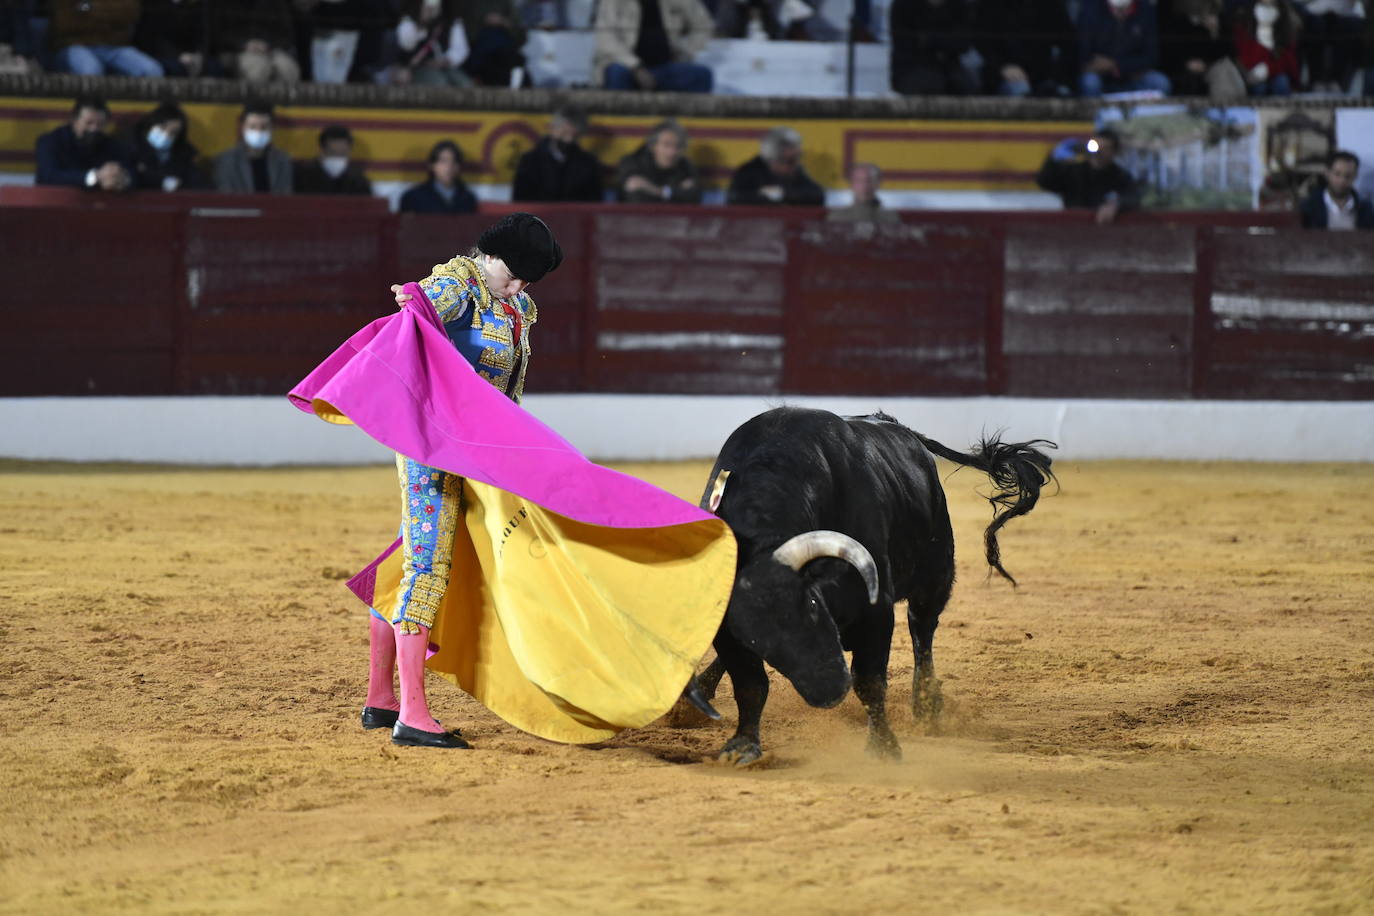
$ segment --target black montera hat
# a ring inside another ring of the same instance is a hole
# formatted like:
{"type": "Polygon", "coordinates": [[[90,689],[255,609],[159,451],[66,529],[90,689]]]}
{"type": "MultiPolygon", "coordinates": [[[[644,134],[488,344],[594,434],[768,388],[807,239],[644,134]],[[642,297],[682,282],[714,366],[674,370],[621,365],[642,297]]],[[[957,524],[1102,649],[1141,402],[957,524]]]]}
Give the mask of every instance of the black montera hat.
{"type": "Polygon", "coordinates": [[[536,283],[560,265],[563,257],[561,250],[551,230],[541,219],[528,212],[517,212],[509,214],[485,230],[478,239],[477,247],[484,253],[502,259],[515,277],[528,283],[536,283]]]}

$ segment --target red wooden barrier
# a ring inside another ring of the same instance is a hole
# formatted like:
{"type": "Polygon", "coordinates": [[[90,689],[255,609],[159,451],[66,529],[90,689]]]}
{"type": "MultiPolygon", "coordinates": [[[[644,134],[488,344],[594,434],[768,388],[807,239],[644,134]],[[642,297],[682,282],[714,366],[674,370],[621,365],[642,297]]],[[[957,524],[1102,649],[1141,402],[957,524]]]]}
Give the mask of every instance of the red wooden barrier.
{"type": "MultiPolygon", "coordinates": [[[[1374,257],[1374,235],[1298,232],[1289,217],[1264,214],[1143,214],[1100,228],[1084,213],[905,213],[901,225],[882,227],[824,223],[821,211],[748,208],[538,205],[565,250],[565,264],[533,290],[541,309],[530,390],[690,393],[1350,398],[1374,397],[1374,300],[1367,279],[1374,257]]],[[[420,277],[469,246],[504,205],[469,216],[392,216],[373,199],[208,195],[102,195],[56,189],[22,189],[20,204],[0,207],[0,311],[12,332],[0,340],[0,395],[91,394],[281,394],[352,331],[392,308],[388,285],[420,277]]],[[[0,189],[0,203],[15,201],[14,189],[0,189]]]]}

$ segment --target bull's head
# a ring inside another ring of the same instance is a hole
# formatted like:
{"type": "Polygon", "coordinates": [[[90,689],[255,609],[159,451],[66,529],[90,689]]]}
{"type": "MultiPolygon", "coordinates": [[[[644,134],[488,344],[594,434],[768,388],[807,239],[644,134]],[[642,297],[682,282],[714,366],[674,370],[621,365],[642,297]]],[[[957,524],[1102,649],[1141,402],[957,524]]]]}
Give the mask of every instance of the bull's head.
{"type": "Polygon", "coordinates": [[[876,563],[868,550],[852,537],[833,531],[813,531],[797,535],[770,553],[755,557],[739,569],[726,620],[732,634],[786,677],[806,702],[814,706],[829,707],[838,704],[848,692],[851,681],[838,630],[822,591],[822,582],[803,573],[807,564],[824,557],[838,558],[852,564],[865,580],[870,605],[878,600],[878,577],[876,563]]]}

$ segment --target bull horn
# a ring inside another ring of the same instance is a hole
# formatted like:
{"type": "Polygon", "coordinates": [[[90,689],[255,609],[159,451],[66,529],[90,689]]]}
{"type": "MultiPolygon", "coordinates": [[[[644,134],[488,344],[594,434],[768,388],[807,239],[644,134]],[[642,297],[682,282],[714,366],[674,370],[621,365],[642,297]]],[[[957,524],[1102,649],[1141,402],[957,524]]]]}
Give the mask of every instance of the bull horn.
{"type": "Polygon", "coordinates": [[[715,709],[701,690],[696,678],[691,676],[681,695],[694,707],[712,720],[718,721],[722,718],[720,713],[715,709]]]}
{"type": "Polygon", "coordinates": [[[794,536],[775,550],[772,556],[775,560],[799,572],[810,562],[821,557],[832,557],[844,560],[856,568],[866,583],[870,604],[877,604],[879,587],[876,563],[870,552],[854,538],[839,532],[827,530],[816,530],[794,536]]]}

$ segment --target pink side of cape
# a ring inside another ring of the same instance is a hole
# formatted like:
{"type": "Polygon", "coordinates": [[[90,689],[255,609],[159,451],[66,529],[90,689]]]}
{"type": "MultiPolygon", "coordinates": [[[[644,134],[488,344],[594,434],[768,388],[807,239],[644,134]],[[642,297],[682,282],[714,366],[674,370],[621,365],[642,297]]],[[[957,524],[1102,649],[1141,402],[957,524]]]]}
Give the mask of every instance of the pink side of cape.
{"type": "MultiPolygon", "coordinates": [[[[374,440],[412,459],[516,494],[546,509],[584,523],[619,528],[663,527],[715,518],[711,514],[648,483],[589,461],[576,448],[482,379],[450,343],[436,312],[417,283],[404,287],[413,299],[397,312],[374,321],[353,335],[291,391],[288,397],[297,408],[312,413],[314,400],[331,404],[374,440]]],[[[379,558],[349,583],[369,604],[379,558]]]]}

